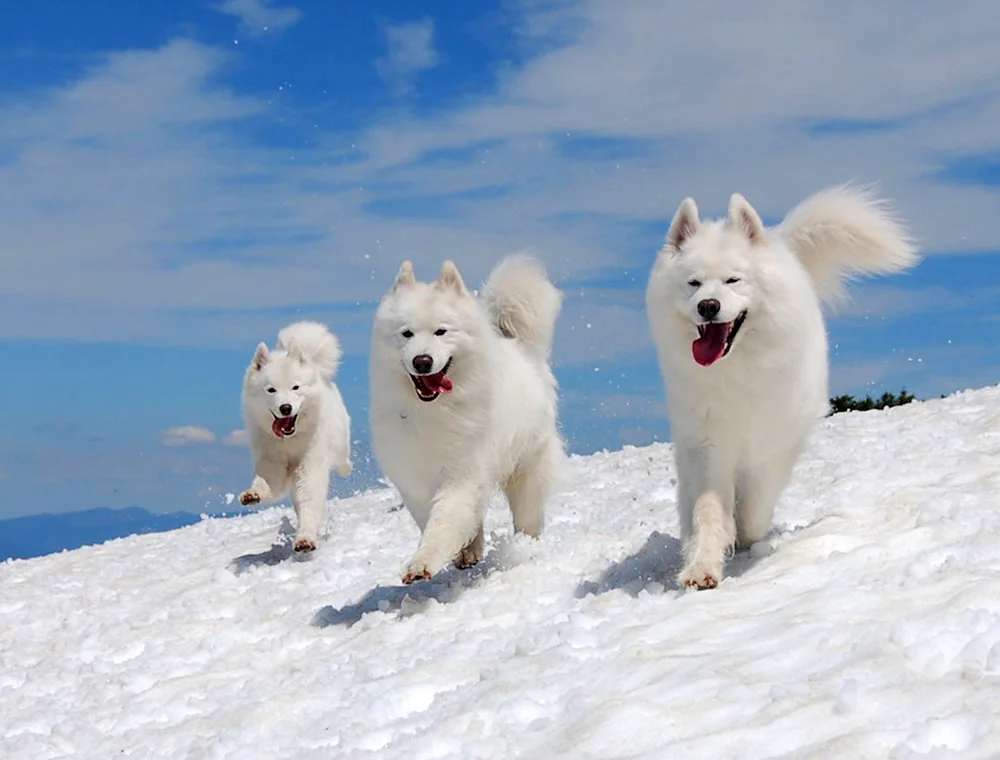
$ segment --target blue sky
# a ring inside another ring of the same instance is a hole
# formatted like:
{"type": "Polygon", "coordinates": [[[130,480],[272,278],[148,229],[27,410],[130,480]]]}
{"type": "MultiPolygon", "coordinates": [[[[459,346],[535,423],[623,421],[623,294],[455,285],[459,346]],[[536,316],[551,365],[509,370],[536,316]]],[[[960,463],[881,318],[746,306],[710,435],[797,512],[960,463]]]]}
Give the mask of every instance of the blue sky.
{"type": "Polygon", "coordinates": [[[0,408],[0,516],[133,504],[157,511],[218,509],[222,494],[245,487],[251,460],[240,440],[239,388],[252,348],[294,318],[322,318],[341,336],[347,355],[339,380],[357,426],[359,472],[344,488],[364,487],[377,476],[366,455],[366,355],[372,312],[403,257],[431,278],[444,258],[455,258],[468,281],[480,281],[499,256],[526,248],[541,256],[567,295],[555,353],[566,433],[575,452],[651,441],[669,434],[641,300],[646,277],[671,217],[683,196],[694,195],[704,215],[721,214],[732,191],[742,192],[769,221],[815,190],[844,181],[877,182],[912,225],[928,258],[910,275],[866,282],[830,322],[833,391],[859,393],[906,387],[924,396],[1000,382],[1000,46],[996,45],[1000,8],[990,2],[818,2],[733,6],[723,16],[698,5],[660,0],[505,0],[501,2],[328,2],[79,0],[57,6],[19,3],[7,11],[0,53],[0,408]]]}

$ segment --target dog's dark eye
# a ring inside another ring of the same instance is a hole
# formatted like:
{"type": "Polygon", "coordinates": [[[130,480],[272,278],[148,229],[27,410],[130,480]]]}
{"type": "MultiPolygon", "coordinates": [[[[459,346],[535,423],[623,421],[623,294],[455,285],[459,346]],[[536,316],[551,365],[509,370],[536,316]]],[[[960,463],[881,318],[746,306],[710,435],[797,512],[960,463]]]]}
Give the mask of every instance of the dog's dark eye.
{"type": "Polygon", "coordinates": [[[299,389],[300,385],[294,385],[291,390],[294,391],[300,390],[299,389]]]}
{"type": "Polygon", "coordinates": [[[407,329],[402,331],[401,335],[406,339],[412,338],[414,334],[412,330],[407,329]]]}
{"type": "Polygon", "coordinates": [[[696,288],[701,286],[701,281],[694,279],[690,280],[689,280],[687,284],[691,287],[692,287],[696,288]]]}
{"type": "Polygon", "coordinates": [[[444,328],[440,328],[436,330],[434,334],[437,336],[442,336],[446,334],[447,330],[444,328]]]}
{"type": "Polygon", "coordinates": [[[734,284],[740,282],[740,278],[738,277],[730,277],[730,278],[726,280],[726,284],[734,284]]]}
{"type": "Polygon", "coordinates": [[[272,387],[268,387],[270,388],[267,388],[267,392],[272,394],[276,392],[276,389],[272,387]]]}

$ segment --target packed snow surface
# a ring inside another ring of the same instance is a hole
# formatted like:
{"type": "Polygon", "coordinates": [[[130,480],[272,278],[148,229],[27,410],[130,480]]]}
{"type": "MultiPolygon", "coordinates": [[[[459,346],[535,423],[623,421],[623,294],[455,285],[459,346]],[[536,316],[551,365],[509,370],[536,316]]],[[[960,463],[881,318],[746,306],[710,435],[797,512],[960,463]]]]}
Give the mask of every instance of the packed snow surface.
{"type": "Polygon", "coordinates": [[[431,582],[401,588],[397,580],[419,534],[390,489],[330,502],[329,540],[307,561],[289,560],[290,508],[281,507],[234,519],[211,519],[171,533],[139,536],[42,558],[0,564],[0,754],[4,758],[406,758],[1000,758],[1000,387],[880,412],[841,414],[822,423],[779,505],[773,537],[731,561],[717,590],[681,592],[672,580],[680,564],[671,446],[659,445],[572,459],[566,484],[550,505],[548,528],[539,541],[512,537],[506,510],[492,506],[487,559],[472,571],[448,570],[431,582]]]}

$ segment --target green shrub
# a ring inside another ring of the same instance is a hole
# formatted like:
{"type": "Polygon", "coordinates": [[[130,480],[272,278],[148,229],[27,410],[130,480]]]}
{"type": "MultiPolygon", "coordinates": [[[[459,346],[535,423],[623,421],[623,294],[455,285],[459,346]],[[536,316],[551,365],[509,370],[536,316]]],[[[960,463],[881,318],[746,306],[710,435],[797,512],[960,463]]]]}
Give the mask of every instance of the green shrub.
{"type": "Polygon", "coordinates": [[[830,399],[831,414],[849,411],[864,411],[899,406],[910,403],[917,400],[915,396],[904,389],[897,394],[888,392],[884,392],[881,396],[874,398],[868,394],[864,398],[858,399],[850,395],[841,395],[830,399]]]}

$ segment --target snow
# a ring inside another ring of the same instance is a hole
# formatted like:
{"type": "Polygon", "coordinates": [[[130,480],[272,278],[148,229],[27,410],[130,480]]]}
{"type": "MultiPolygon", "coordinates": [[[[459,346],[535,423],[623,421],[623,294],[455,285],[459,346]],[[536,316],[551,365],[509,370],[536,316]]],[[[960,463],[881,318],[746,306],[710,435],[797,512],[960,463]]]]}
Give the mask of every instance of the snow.
{"type": "Polygon", "coordinates": [[[780,505],[772,538],[730,562],[727,577],[716,590],[683,593],[672,582],[679,565],[672,448],[664,444],[572,459],[568,481],[551,505],[549,525],[540,542],[512,536],[504,508],[491,509],[488,557],[479,567],[406,588],[397,585],[400,571],[416,544],[418,531],[389,489],[330,502],[330,539],[306,562],[288,558],[291,510],[283,507],[25,561],[0,563],[0,756],[13,758],[106,757],[177,758],[665,758],[994,758],[1000,756],[1000,398],[999,387],[884,411],[838,415],[821,424],[780,505]]]}

